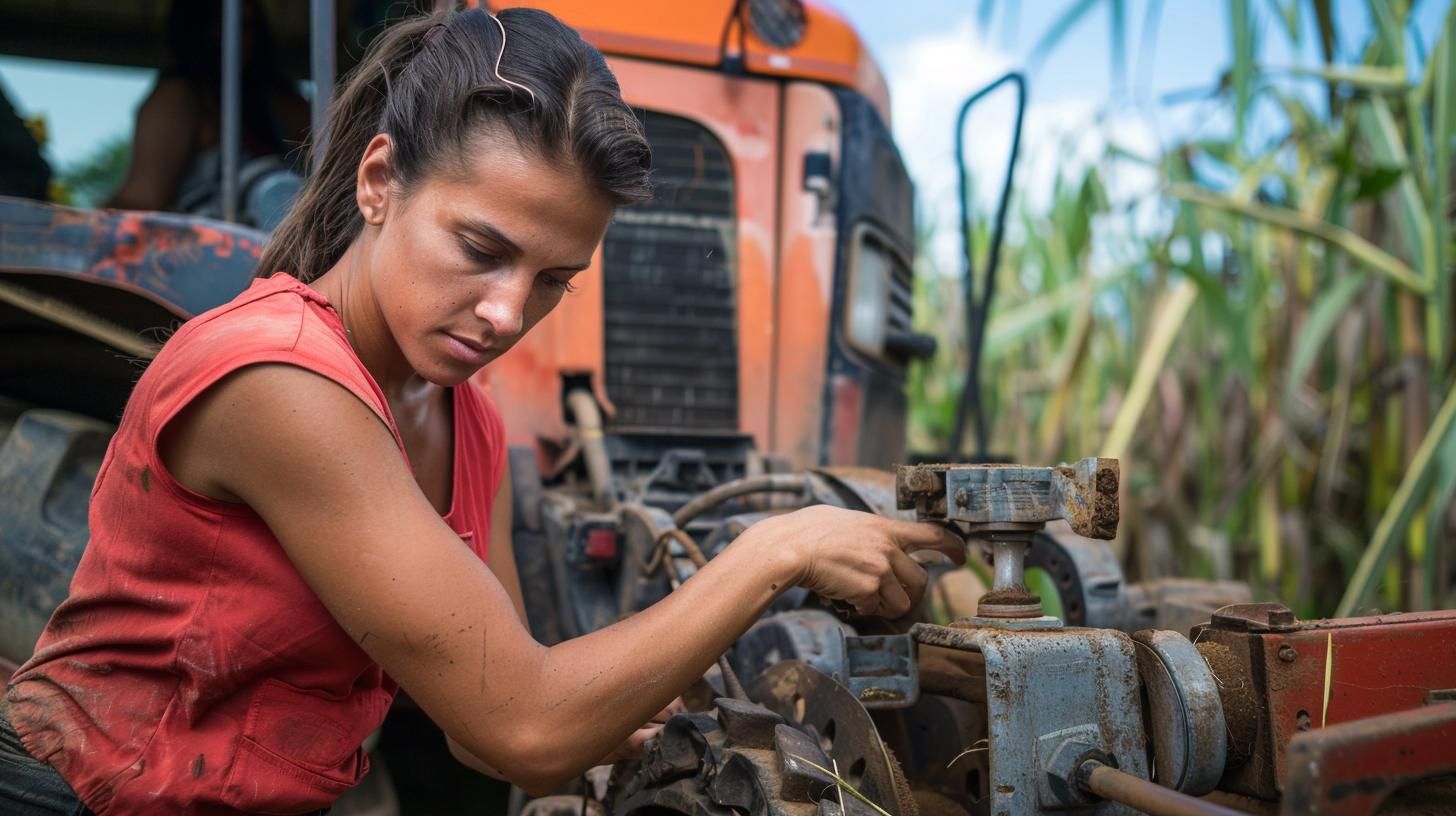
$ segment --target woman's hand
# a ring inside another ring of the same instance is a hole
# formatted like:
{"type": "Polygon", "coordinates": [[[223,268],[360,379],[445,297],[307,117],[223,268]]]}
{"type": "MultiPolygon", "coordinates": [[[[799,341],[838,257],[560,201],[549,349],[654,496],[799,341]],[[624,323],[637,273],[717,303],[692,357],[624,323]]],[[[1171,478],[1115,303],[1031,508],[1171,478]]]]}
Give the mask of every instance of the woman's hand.
{"type": "Polygon", "coordinates": [[[645,743],[649,740],[657,737],[670,717],[678,713],[685,713],[687,709],[680,696],[661,711],[654,715],[651,721],[636,730],[620,745],[597,764],[602,765],[613,764],[618,761],[639,759],[643,756],[645,743]]]}
{"type": "Polygon", "coordinates": [[[796,583],[827,598],[851,603],[860,614],[894,618],[904,615],[921,600],[927,581],[926,573],[910,554],[919,551],[937,551],[959,564],[965,562],[965,543],[945,527],[927,523],[894,520],[877,515],[827,506],[815,506],[759,522],[743,534],[765,539],[769,546],[787,548],[794,553],[800,570],[796,583]]]}

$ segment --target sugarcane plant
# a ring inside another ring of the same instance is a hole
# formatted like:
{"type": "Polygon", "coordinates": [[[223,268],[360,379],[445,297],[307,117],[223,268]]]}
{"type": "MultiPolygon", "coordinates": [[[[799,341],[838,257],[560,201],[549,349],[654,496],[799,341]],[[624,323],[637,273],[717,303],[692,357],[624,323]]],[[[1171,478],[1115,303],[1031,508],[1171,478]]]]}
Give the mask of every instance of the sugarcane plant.
{"type": "MultiPolygon", "coordinates": [[[[1446,7],[1434,36],[1418,30],[1412,2],[1368,0],[1368,35],[1355,42],[1328,0],[1227,0],[1231,64],[1197,100],[1221,126],[1202,128],[1147,156],[1110,141],[1096,163],[1062,168],[1046,206],[1020,204],[999,271],[999,293],[985,341],[982,385],[999,451],[1026,462],[1052,462],[1096,454],[1124,460],[1123,530],[1118,545],[1134,575],[1196,574],[1242,578],[1306,616],[1453,605],[1452,507],[1456,489],[1456,326],[1451,295],[1451,138],[1456,125],[1456,16],[1446,7]],[[1321,59],[1315,67],[1270,65],[1264,43],[1282,36],[1295,54],[1312,41],[1321,59]],[[1118,195],[1108,180],[1133,165],[1156,180],[1153,189],[1118,195]],[[1359,58],[1340,56],[1354,44],[1359,58]]],[[[927,450],[944,438],[965,364],[954,328],[955,281],[923,273],[915,305],[926,330],[942,332],[941,354],[912,376],[912,444],[927,450]]],[[[1076,0],[1043,36],[1033,63],[1099,6],[1109,11],[1113,72],[1124,70],[1124,29],[1156,30],[1161,3],[1150,0],[1143,21],[1127,21],[1123,0],[1076,0]]],[[[1103,124],[1120,114],[1109,106],[1103,124]]]]}

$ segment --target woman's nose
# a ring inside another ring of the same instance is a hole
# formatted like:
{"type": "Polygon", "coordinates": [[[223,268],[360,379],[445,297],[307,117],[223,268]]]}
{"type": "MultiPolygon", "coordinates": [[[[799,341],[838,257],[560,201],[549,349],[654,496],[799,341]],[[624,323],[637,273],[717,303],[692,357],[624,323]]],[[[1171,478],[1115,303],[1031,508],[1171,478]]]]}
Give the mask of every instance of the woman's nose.
{"type": "Polygon", "coordinates": [[[534,275],[518,274],[514,272],[492,282],[477,302],[475,315],[490,324],[493,335],[512,339],[522,331],[524,323],[524,311],[531,292],[534,275]]]}

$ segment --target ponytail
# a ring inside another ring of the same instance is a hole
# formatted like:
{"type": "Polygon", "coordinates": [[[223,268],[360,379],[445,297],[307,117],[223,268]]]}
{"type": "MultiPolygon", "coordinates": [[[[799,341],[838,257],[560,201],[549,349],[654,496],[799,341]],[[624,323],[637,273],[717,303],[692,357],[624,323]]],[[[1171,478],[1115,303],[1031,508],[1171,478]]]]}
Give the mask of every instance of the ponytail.
{"type": "Polygon", "coordinates": [[[264,278],[283,270],[308,283],[333,267],[364,227],[355,196],[358,165],[370,141],[380,132],[391,135],[391,174],[404,191],[446,162],[467,160],[471,150],[488,149],[482,139],[507,134],[547,158],[571,160],[606,198],[619,206],[649,199],[650,151],[637,118],[622,99],[618,85],[600,53],[548,13],[530,9],[509,9],[494,18],[480,8],[411,18],[392,25],[372,42],[358,66],[346,77],[331,104],[323,130],[322,155],[295,202],[266,245],[256,274],[264,278]]]}

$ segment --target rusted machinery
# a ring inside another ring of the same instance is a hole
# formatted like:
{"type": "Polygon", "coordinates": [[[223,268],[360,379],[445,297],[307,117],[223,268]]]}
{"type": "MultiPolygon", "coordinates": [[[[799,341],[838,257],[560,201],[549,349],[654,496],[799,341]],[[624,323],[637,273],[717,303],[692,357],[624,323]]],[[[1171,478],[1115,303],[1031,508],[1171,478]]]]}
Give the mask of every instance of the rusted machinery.
{"type": "MultiPolygon", "coordinates": [[[[801,609],[768,618],[739,644],[735,662],[748,681],[750,701],[718,698],[713,712],[677,716],[640,764],[618,767],[607,804],[614,813],[761,814],[873,813],[874,808],[843,792],[831,772],[889,813],[1009,814],[1080,813],[1224,814],[1243,812],[1302,814],[1432,813],[1456,806],[1456,611],[1302,623],[1278,603],[1228,603],[1190,633],[1073,626],[1042,613],[1040,599],[1027,591],[1022,572],[1040,526],[1061,519],[1083,534],[1110,539],[1117,529],[1117,462],[1090,458],[1070,467],[926,466],[898,468],[896,504],[922,520],[953,524],[994,564],[995,581],[975,614],[943,625],[920,621],[896,631],[860,634],[823,611],[801,609]]],[[[1197,594],[1213,598],[1221,588],[1204,586],[1197,594]]]]}

